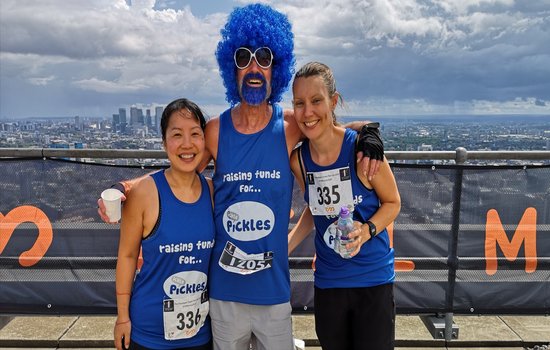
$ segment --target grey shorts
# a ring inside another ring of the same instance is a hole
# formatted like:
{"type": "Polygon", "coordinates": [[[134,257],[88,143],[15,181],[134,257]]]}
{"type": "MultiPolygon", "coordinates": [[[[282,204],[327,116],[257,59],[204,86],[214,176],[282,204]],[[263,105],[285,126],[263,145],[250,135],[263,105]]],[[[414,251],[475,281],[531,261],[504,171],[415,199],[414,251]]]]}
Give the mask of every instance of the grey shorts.
{"type": "Polygon", "coordinates": [[[290,302],[273,305],[254,305],[210,299],[210,314],[212,327],[214,350],[249,350],[252,334],[254,335],[255,350],[290,350],[294,349],[291,319],[291,307],[290,302]]]}

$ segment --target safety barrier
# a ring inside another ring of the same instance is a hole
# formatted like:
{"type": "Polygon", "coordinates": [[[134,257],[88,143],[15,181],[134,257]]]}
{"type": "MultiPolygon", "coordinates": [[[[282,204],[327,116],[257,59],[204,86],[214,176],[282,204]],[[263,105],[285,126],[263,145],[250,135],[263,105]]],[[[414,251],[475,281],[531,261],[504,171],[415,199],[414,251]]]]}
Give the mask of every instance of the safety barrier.
{"type": "MultiPolygon", "coordinates": [[[[398,313],[427,315],[424,320],[434,336],[450,340],[459,333],[452,323],[453,314],[550,314],[550,169],[550,165],[476,166],[464,164],[468,160],[507,159],[538,160],[548,163],[550,151],[504,152],[469,152],[458,148],[456,152],[387,152],[387,158],[395,160],[451,160],[456,164],[392,164],[402,199],[402,212],[388,230],[396,255],[395,299],[398,313]]],[[[0,314],[115,314],[114,272],[118,241],[118,225],[102,224],[96,213],[95,203],[100,192],[116,180],[138,176],[151,171],[154,167],[122,167],[75,162],[61,158],[164,158],[164,153],[156,151],[114,150],[0,149],[0,218],[0,310],[0,314]]],[[[292,286],[292,301],[294,312],[311,312],[313,305],[313,274],[311,263],[314,252],[312,235],[289,257],[292,286]]],[[[291,225],[295,223],[304,207],[302,196],[295,187],[291,225]]]]}

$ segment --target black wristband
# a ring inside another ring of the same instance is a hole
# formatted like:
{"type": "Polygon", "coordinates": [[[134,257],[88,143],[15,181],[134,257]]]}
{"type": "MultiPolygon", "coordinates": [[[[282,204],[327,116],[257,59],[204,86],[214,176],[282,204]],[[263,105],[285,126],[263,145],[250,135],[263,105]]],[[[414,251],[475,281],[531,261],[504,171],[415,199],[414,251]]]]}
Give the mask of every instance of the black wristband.
{"type": "Polygon", "coordinates": [[[379,133],[379,128],[380,124],[379,122],[370,122],[366,124],[361,128],[372,129],[376,129],[379,133]]]}
{"type": "Polygon", "coordinates": [[[377,230],[376,225],[369,220],[369,221],[366,222],[369,228],[369,233],[371,238],[374,238],[376,236],[377,232],[377,230]]]}
{"type": "Polygon", "coordinates": [[[119,182],[117,183],[116,183],[110,186],[110,188],[116,189],[123,193],[124,195],[125,193],[125,189],[124,185],[119,182]]]}

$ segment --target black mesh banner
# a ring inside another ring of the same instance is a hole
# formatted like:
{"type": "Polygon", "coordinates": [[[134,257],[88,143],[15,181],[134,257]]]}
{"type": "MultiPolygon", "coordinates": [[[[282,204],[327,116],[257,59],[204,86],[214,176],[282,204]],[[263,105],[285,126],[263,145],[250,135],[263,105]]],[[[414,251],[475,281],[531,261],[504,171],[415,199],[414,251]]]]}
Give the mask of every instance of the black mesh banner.
{"type": "MultiPolygon", "coordinates": [[[[395,295],[398,313],[454,312],[465,314],[490,313],[550,314],[550,166],[443,166],[394,164],[393,169],[402,199],[401,213],[388,229],[396,252],[396,272],[395,295]]],[[[96,202],[100,192],[118,180],[137,177],[155,169],[111,166],[41,158],[37,159],[0,159],[0,314],[116,314],[114,279],[120,226],[103,223],[97,214],[96,202]]],[[[310,235],[289,258],[292,284],[292,304],[295,312],[311,312],[313,308],[313,235],[310,235]]],[[[295,185],[290,230],[297,221],[304,207],[303,196],[295,185]]]]}

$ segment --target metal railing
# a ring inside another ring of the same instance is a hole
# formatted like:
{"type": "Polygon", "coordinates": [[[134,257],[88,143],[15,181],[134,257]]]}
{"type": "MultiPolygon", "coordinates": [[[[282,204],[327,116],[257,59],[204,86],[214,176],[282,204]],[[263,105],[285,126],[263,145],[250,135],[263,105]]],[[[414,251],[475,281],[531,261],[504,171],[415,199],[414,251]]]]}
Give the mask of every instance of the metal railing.
{"type": "MultiPolygon", "coordinates": [[[[386,151],[385,155],[390,160],[396,161],[407,160],[432,160],[453,161],[457,164],[462,165],[470,161],[495,160],[549,161],[550,161],[550,150],[528,151],[469,151],[462,147],[458,147],[453,151],[386,151]]],[[[162,150],[109,149],[64,149],[42,148],[0,148],[0,158],[81,158],[104,159],[167,159],[166,153],[162,150]]],[[[439,336],[432,334],[436,338],[443,338],[447,341],[457,337],[458,331],[453,322],[453,312],[447,312],[444,316],[444,323],[439,326],[435,324],[442,318],[431,318],[427,317],[423,320],[428,328],[438,332],[439,336]]],[[[460,203],[460,191],[461,183],[457,182],[453,190],[454,206],[459,209],[460,203]]],[[[454,243],[450,248],[456,253],[456,236],[458,232],[458,216],[455,216],[451,230],[455,236],[454,243]]],[[[455,278],[453,269],[449,277],[449,282],[454,283],[455,278]]],[[[450,293],[447,298],[452,300],[454,294],[450,293]]]]}
{"type": "MultiPolygon", "coordinates": [[[[452,151],[386,151],[385,155],[390,160],[453,160],[457,164],[464,164],[469,161],[478,160],[540,160],[538,161],[550,160],[550,150],[528,151],[469,151],[463,147],[459,147],[452,151]]],[[[37,157],[48,157],[95,158],[113,159],[118,158],[159,159],[167,159],[166,153],[162,150],[108,149],[66,149],[44,148],[0,148],[0,157],[30,158],[37,157]]]]}

